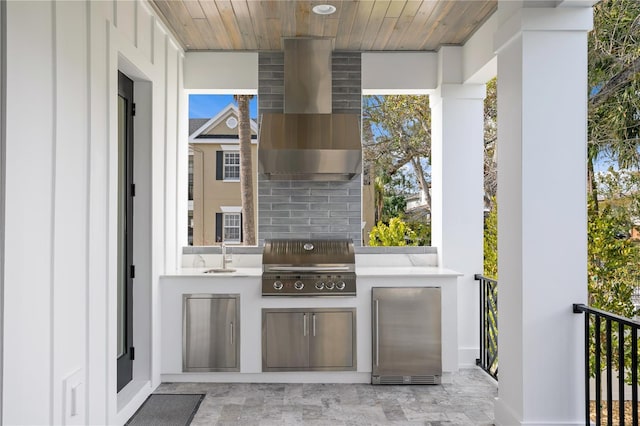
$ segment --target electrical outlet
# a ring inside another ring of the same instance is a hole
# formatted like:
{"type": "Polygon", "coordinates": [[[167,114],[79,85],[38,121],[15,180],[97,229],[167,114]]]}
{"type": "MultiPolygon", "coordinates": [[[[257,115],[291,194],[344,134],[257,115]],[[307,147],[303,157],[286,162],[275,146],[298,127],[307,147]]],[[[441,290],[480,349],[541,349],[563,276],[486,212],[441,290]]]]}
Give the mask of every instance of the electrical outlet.
{"type": "Polygon", "coordinates": [[[83,425],[86,423],[85,418],[85,408],[84,369],[80,368],[63,380],[63,401],[64,425],[83,425]]]}

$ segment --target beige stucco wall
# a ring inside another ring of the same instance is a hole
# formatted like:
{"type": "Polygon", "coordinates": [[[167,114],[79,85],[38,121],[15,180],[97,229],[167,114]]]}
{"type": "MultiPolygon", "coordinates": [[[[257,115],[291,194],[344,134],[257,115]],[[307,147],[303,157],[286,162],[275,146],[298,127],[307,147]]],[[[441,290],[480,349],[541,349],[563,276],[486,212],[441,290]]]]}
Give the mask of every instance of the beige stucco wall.
{"type": "MultiPolygon", "coordinates": [[[[216,180],[216,152],[222,150],[220,143],[198,143],[190,145],[194,154],[194,182],[193,219],[194,223],[193,230],[193,245],[215,245],[215,214],[222,212],[221,206],[241,206],[240,181],[232,181],[216,180]]],[[[257,225],[257,144],[252,144],[252,157],[255,222],[257,225]]]]}

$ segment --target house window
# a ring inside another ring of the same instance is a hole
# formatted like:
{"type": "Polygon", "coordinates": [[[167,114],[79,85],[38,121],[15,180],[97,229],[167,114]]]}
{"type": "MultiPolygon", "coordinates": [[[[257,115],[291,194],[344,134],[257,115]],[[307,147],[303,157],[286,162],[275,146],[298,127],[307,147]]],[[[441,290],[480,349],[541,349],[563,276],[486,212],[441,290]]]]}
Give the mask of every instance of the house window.
{"type": "Polygon", "coordinates": [[[241,242],[241,213],[223,213],[223,236],[224,234],[223,242],[241,242]]]}
{"type": "Polygon", "coordinates": [[[236,151],[224,151],[224,180],[234,180],[236,181],[240,179],[240,153],[236,151]]]}

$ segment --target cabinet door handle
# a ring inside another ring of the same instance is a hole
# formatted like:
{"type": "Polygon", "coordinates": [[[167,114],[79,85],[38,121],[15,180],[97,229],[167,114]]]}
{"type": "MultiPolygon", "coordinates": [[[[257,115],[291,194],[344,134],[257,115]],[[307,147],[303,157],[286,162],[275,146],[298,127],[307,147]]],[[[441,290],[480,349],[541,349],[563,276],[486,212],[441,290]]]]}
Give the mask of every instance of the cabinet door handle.
{"type": "Polygon", "coordinates": [[[313,333],[314,338],[316,335],[316,316],[314,313],[312,317],[313,333]]]}
{"type": "Polygon", "coordinates": [[[378,366],[379,364],[379,300],[375,300],[375,339],[376,343],[375,350],[375,365],[378,366]]]}
{"type": "Polygon", "coordinates": [[[233,345],[234,343],[234,326],[232,321],[230,324],[230,344],[233,345]]]}
{"type": "Polygon", "coordinates": [[[307,337],[307,317],[306,313],[304,314],[303,315],[303,336],[307,337]]]}

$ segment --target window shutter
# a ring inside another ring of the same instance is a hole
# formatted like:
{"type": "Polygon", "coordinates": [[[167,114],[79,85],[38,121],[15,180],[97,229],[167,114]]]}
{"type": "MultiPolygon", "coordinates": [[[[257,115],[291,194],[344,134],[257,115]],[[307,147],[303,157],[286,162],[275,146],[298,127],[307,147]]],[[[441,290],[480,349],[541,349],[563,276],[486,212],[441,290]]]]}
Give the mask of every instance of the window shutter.
{"type": "Polygon", "coordinates": [[[215,222],[215,241],[218,242],[222,242],[223,240],[223,213],[216,213],[215,222]]]}
{"type": "Polygon", "coordinates": [[[243,215],[244,214],[240,213],[240,242],[243,242],[243,215]]]}
{"type": "Polygon", "coordinates": [[[216,180],[223,180],[223,151],[216,151],[216,180]]]}

